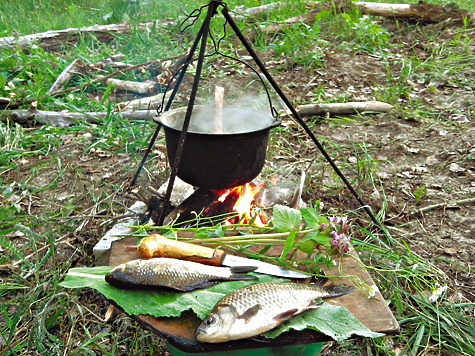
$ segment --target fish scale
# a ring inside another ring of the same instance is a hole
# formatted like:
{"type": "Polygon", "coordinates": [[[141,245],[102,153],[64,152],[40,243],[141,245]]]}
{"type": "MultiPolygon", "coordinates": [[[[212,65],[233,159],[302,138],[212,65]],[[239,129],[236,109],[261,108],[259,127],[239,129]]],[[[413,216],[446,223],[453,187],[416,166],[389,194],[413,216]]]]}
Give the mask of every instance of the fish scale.
{"type": "Polygon", "coordinates": [[[241,288],[232,292],[221,299],[197,329],[195,334],[198,340],[204,342],[222,342],[255,336],[272,329],[294,316],[307,310],[319,307],[319,303],[315,302],[321,298],[327,298],[340,296],[352,292],[355,288],[344,285],[331,285],[324,288],[319,284],[303,284],[271,282],[267,283],[255,284],[241,288]]]}
{"type": "Polygon", "coordinates": [[[116,267],[106,275],[105,280],[112,285],[121,288],[129,288],[145,286],[167,287],[183,291],[188,291],[196,289],[209,287],[221,281],[234,280],[255,280],[257,277],[244,274],[243,273],[255,270],[255,267],[244,267],[234,268],[209,266],[193,262],[169,258],[155,258],[146,260],[135,260],[120,265],[116,267]]]}

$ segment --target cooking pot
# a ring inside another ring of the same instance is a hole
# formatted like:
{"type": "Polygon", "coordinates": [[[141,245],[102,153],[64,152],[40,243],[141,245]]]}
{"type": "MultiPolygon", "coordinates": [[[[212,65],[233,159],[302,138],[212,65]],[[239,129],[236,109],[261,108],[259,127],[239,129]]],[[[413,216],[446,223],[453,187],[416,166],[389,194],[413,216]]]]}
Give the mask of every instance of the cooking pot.
{"type": "MultiPolygon", "coordinates": [[[[270,129],[280,125],[281,121],[264,112],[251,108],[234,105],[224,105],[222,115],[222,130],[216,130],[213,107],[197,105],[193,109],[193,113],[190,122],[177,175],[182,180],[194,186],[217,190],[238,186],[252,181],[261,171],[264,166],[269,133],[270,129]]],[[[185,107],[162,113],[156,120],[160,122],[164,128],[169,163],[173,167],[180,136],[187,108],[185,107]]]]}

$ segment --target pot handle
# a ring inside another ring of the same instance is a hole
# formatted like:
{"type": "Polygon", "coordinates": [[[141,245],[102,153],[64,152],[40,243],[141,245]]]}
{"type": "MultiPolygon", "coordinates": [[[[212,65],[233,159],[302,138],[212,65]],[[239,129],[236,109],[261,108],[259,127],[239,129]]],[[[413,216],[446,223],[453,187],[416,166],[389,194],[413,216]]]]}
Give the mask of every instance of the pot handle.
{"type": "Polygon", "coordinates": [[[269,129],[275,128],[280,126],[282,124],[282,120],[280,118],[276,117],[274,122],[269,126],[269,129]]]}

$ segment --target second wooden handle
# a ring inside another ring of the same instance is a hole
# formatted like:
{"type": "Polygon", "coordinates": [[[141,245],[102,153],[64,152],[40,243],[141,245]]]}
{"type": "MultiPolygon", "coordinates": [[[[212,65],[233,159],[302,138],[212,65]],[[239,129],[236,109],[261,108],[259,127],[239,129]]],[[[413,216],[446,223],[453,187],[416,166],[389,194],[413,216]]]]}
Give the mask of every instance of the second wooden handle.
{"type": "Polygon", "coordinates": [[[138,247],[137,251],[140,257],[143,258],[164,257],[182,259],[220,267],[225,256],[224,252],[220,250],[216,250],[202,246],[174,240],[166,238],[159,234],[154,234],[142,239],[138,247]]]}

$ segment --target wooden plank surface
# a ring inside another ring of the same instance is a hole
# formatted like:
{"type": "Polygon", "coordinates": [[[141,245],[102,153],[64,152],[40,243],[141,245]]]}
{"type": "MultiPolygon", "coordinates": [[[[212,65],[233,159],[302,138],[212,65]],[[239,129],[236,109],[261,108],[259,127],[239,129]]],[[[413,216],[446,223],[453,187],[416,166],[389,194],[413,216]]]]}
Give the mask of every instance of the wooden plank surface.
{"type": "MultiPolygon", "coordinates": [[[[287,332],[269,342],[265,342],[247,339],[217,344],[199,343],[194,336],[194,332],[200,321],[193,312],[188,312],[177,318],[157,318],[147,315],[133,316],[140,324],[167,340],[171,344],[183,352],[196,353],[243,349],[305,344],[328,341],[332,340],[321,333],[309,330],[287,332]]],[[[347,295],[326,301],[332,304],[345,307],[370,330],[387,334],[395,334],[399,332],[399,325],[378,290],[374,298],[370,298],[357,288],[355,291],[347,295]]],[[[337,266],[325,272],[333,283],[341,283],[349,285],[355,285],[355,279],[347,276],[356,276],[370,287],[374,283],[369,274],[360,264],[356,253],[351,247],[350,252],[352,256],[345,256],[337,259],[337,266]],[[342,274],[348,277],[331,278],[342,274]]],[[[112,243],[109,261],[109,266],[115,266],[139,258],[136,250],[124,248],[128,246],[134,246],[137,241],[137,237],[129,237],[112,243]]]]}

